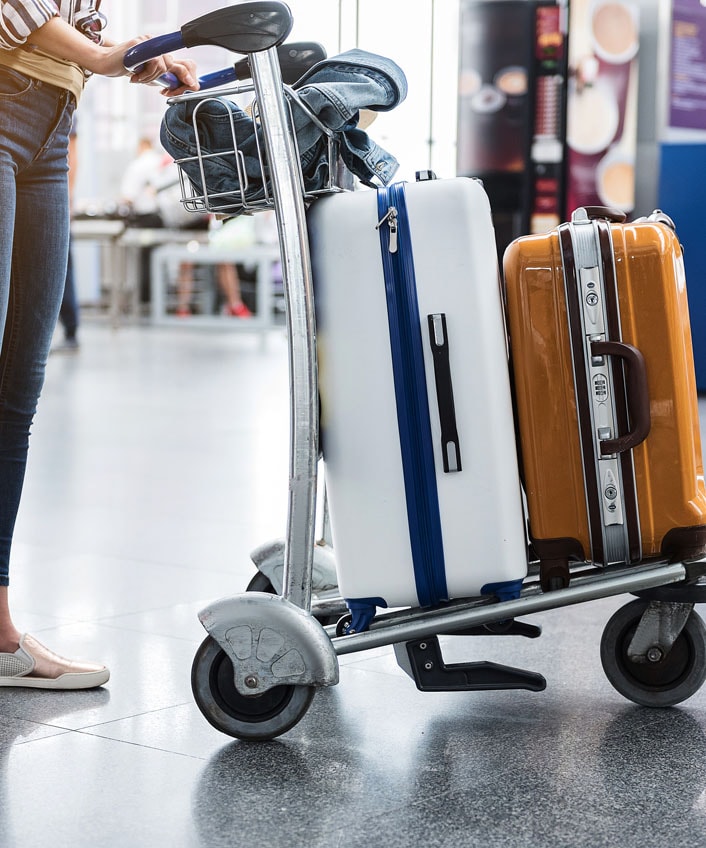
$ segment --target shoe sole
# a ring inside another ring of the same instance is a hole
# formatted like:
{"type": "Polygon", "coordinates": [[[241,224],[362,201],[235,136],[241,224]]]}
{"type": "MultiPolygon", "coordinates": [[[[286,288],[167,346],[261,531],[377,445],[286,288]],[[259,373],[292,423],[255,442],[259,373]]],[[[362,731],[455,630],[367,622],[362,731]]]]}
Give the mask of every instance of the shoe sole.
{"type": "Polygon", "coordinates": [[[87,673],[68,673],[54,679],[25,677],[10,678],[6,677],[0,679],[0,687],[36,688],[54,690],[73,690],[95,688],[104,684],[110,679],[109,669],[99,671],[87,673]]]}

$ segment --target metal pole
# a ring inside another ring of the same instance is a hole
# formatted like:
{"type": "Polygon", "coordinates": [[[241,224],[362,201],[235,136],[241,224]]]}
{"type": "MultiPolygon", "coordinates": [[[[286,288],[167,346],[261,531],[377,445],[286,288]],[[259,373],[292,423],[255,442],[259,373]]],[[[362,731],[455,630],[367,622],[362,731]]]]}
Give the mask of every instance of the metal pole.
{"type": "Polygon", "coordinates": [[[316,484],[318,449],[318,391],[312,277],[302,188],[299,177],[298,155],[289,124],[289,114],[283,92],[276,48],[249,56],[269,166],[281,252],[288,333],[290,396],[290,473],[284,571],[283,597],[302,609],[310,610],[316,501],[316,484]]]}
{"type": "Polygon", "coordinates": [[[428,135],[428,168],[433,171],[433,157],[434,139],[433,135],[434,127],[434,86],[435,82],[434,77],[435,53],[435,0],[431,0],[430,41],[430,58],[429,67],[430,71],[429,84],[429,112],[428,135]]]}

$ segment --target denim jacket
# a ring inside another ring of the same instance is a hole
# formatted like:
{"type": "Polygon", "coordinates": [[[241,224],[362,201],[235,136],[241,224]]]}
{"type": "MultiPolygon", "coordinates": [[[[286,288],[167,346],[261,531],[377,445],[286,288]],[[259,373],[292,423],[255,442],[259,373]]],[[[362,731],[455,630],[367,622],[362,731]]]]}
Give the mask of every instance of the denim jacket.
{"type": "MultiPolygon", "coordinates": [[[[400,68],[389,59],[358,49],[353,49],[318,63],[301,77],[293,87],[306,106],[323,125],[335,133],[340,143],[340,155],[346,167],[366,185],[373,186],[375,178],[384,185],[389,183],[398,167],[396,159],[381,148],[356,126],[361,108],[388,112],[405,98],[407,91],[406,79],[400,68]]],[[[261,130],[247,113],[230,100],[214,96],[213,100],[176,102],[167,109],[161,126],[161,141],[165,149],[177,160],[197,155],[192,116],[198,102],[197,125],[202,155],[231,151],[231,155],[222,155],[202,160],[209,195],[240,190],[233,145],[233,130],[243,159],[247,184],[242,187],[248,200],[259,200],[264,194],[257,144],[263,145],[261,130]]],[[[324,188],[328,172],[327,137],[294,98],[289,98],[306,191],[324,188]]],[[[181,164],[199,194],[203,193],[201,172],[198,160],[181,164]]]]}

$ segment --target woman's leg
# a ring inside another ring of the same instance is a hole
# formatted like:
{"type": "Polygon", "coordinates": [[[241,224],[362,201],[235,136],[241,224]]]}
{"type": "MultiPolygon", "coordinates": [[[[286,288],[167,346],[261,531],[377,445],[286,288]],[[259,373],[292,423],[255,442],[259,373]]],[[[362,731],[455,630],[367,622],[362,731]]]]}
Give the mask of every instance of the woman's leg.
{"type": "Polygon", "coordinates": [[[252,313],[242,301],[239,275],[235,265],[231,263],[222,263],[217,266],[217,274],[220,287],[226,300],[226,313],[232,316],[243,317],[250,317],[252,313]]]}
{"type": "Polygon", "coordinates": [[[19,642],[21,634],[14,625],[10,615],[8,593],[8,586],[0,586],[0,652],[14,653],[19,646],[19,642]]]}
{"type": "Polygon", "coordinates": [[[181,262],[179,266],[177,284],[177,305],[176,314],[180,317],[185,317],[191,315],[191,299],[193,288],[193,279],[194,267],[192,263],[186,262],[181,262]]]}
{"type": "Polygon", "coordinates": [[[102,685],[109,679],[109,671],[100,664],[72,662],[52,652],[27,633],[19,635],[10,615],[8,596],[10,548],[24,479],[30,431],[44,379],[45,368],[63,294],[67,265],[69,238],[69,216],[67,166],[68,135],[72,120],[73,104],[68,93],[12,74],[0,75],[0,106],[3,116],[0,133],[0,316],[2,335],[0,363],[0,686],[52,689],[84,689],[102,685]]]}
{"type": "MultiPolygon", "coordinates": [[[[41,85],[32,94],[27,104],[19,97],[2,106],[10,118],[0,133],[0,315],[2,330],[2,345],[0,351],[0,587],[8,587],[11,543],[24,479],[30,430],[43,382],[46,362],[63,292],[67,262],[69,222],[66,152],[72,107],[67,105],[69,97],[41,85]],[[23,105],[30,107],[31,122],[23,112],[23,105]]],[[[17,638],[4,588],[0,597],[0,649],[17,638]]]]}

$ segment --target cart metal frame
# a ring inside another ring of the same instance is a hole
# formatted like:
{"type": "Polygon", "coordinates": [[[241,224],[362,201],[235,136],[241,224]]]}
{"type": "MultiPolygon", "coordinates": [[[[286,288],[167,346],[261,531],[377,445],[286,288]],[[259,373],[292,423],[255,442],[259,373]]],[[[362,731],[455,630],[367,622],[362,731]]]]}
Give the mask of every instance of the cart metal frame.
{"type": "MultiPolygon", "coordinates": [[[[544,689],[542,676],[483,662],[445,667],[439,653],[437,637],[444,634],[504,633],[537,637],[541,629],[515,621],[519,616],[626,593],[646,596],[624,650],[632,661],[644,664],[664,659],[684,631],[695,603],[706,599],[706,591],[699,581],[706,571],[706,563],[648,563],[635,567],[598,568],[587,562],[573,569],[570,586],[545,593],[532,569],[518,599],[505,601],[488,598],[460,599],[434,609],[404,609],[378,615],[367,632],[342,634],[335,626],[323,627],[319,620],[346,610],[341,598],[312,599],[319,450],[318,385],[314,297],[305,208],[319,195],[341,190],[337,143],[334,135],[316,121],[328,140],[329,182],[321,192],[306,193],[295,136],[291,130],[292,108],[306,108],[294,91],[283,84],[276,46],[248,54],[252,82],[208,92],[200,91],[171,98],[170,103],[192,101],[197,155],[179,161],[185,208],[228,216],[273,209],[277,220],[284,284],[289,360],[290,412],[289,486],[286,536],[280,548],[284,567],[281,593],[246,591],[210,604],[198,614],[208,636],[194,660],[192,684],[196,701],[209,722],[226,734],[247,739],[269,739],[291,728],[307,710],[315,689],[338,683],[338,656],[393,644],[398,661],[421,689],[474,689],[511,688],[544,689]],[[260,129],[264,197],[251,202],[232,121],[233,150],[215,154],[200,150],[197,121],[200,104],[252,93],[252,115],[260,129]],[[240,183],[232,192],[208,193],[207,158],[220,155],[235,157],[240,183]],[[202,188],[196,189],[182,168],[198,159],[202,188]]],[[[697,660],[695,691],[706,676],[706,630],[697,660]]]]}

